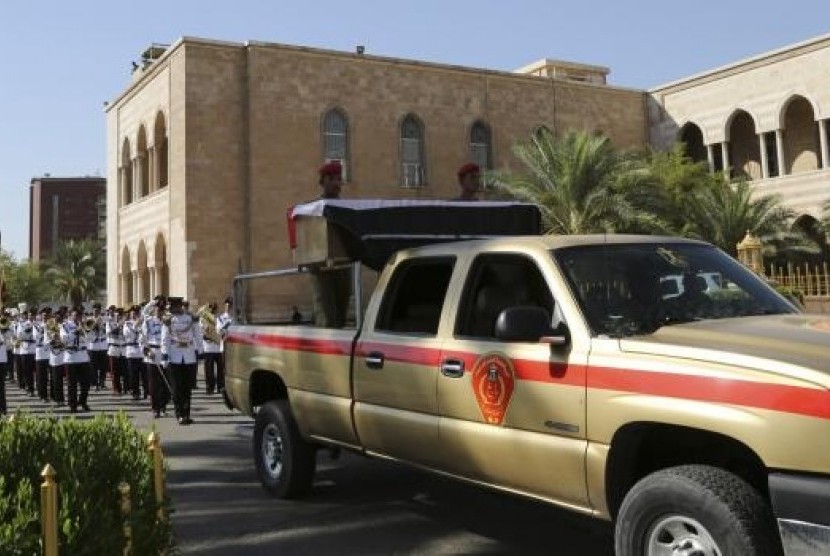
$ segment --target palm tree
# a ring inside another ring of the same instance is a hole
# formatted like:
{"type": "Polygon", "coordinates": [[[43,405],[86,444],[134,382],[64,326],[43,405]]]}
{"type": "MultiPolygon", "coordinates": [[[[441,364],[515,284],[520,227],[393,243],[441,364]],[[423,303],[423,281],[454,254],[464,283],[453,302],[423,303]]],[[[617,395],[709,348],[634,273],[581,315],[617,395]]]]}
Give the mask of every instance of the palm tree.
{"type": "Polygon", "coordinates": [[[697,237],[715,245],[734,256],[737,254],[737,244],[750,232],[761,239],[764,244],[778,250],[807,249],[803,236],[789,231],[789,223],[794,215],[793,211],[783,206],[778,196],[763,196],[753,197],[750,184],[746,181],[739,181],[731,184],[726,182],[717,187],[705,188],[688,197],[685,207],[685,212],[692,237],[697,237]]]}
{"type": "Polygon", "coordinates": [[[53,254],[46,275],[52,281],[58,295],[75,306],[79,306],[83,301],[94,298],[103,287],[105,283],[105,264],[101,243],[95,240],[86,239],[82,240],[71,240],[57,244],[53,254]]]}
{"type": "Polygon", "coordinates": [[[643,204],[652,201],[659,192],[646,166],[634,157],[615,153],[608,138],[581,132],[570,132],[557,142],[549,131],[544,130],[527,141],[516,144],[512,150],[525,167],[527,174],[509,173],[495,173],[495,186],[513,198],[537,204],[542,211],[543,225],[547,233],[574,234],[605,232],[665,230],[665,224],[650,211],[643,210],[643,204]]]}

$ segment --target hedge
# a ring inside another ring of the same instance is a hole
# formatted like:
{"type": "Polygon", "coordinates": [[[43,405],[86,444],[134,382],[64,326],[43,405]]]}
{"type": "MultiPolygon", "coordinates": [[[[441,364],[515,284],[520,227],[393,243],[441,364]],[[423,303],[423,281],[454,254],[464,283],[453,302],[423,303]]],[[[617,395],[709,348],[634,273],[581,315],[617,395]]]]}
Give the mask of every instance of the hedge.
{"type": "MultiPolygon", "coordinates": [[[[90,420],[46,418],[17,413],[13,419],[0,421],[0,556],[41,554],[40,497],[41,473],[48,462],[55,469],[59,488],[58,506],[59,552],[75,556],[111,554],[122,554],[125,543],[124,520],[121,514],[118,486],[123,480],[131,486],[132,555],[153,555],[172,552],[173,538],[169,520],[159,521],[153,487],[153,469],[145,438],[122,412],[113,416],[100,415],[90,420]]],[[[166,515],[172,511],[168,499],[164,500],[166,515]]]]}

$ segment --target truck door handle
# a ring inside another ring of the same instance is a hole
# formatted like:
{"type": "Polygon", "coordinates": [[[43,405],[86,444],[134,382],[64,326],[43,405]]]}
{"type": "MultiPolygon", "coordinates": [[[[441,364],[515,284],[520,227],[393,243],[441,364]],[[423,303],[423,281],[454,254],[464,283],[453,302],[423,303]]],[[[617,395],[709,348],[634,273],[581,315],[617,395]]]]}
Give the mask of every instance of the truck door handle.
{"type": "Polygon", "coordinates": [[[463,377],[464,373],[464,363],[462,360],[448,359],[442,362],[441,369],[441,373],[445,376],[452,378],[458,378],[463,377]]]}
{"type": "Polygon", "coordinates": [[[384,364],[384,354],[380,352],[370,352],[365,359],[366,366],[371,369],[382,369],[384,364]]]}

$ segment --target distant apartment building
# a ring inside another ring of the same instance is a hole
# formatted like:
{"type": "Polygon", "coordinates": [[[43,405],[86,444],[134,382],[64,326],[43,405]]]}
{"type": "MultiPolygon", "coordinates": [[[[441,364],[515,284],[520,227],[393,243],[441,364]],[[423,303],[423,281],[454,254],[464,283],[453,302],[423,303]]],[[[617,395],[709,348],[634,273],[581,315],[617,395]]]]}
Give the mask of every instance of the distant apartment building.
{"type": "Polygon", "coordinates": [[[106,179],[101,177],[53,177],[47,176],[32,178],[30,185],[30,214],[29,257],[34,263],[48,258],[56,244],[62,241],[74,239],[92,238],[104,240],[106,236],[106,179]]]}

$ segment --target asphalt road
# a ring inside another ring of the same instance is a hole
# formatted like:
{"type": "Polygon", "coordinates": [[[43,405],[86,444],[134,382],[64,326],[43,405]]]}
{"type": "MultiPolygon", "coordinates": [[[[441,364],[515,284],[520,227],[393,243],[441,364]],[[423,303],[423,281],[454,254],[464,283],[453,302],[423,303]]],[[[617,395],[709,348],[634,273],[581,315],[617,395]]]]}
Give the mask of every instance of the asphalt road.
{"type": "MultiPolygon", "coordinates": [[[[335,461],[321,451],[315,483],[310,497],[296,502],[272,499],[260,488],[251,457],[252,420],[226,409],[218,395],[208,397],[202,389],[194,393],[193,426],[179,426],[173,417],[153,419],[147,402],[112,395],[110,390],[90,393],[92,413],[124,410],[142,430],[156,429],[161,438],[168,466],[167,485],[175,510],[172,517],[180,553],[206,556],[296,554],[500,554],[613,555],[610,525],[539,503],[473,486],[395,464],[346,453],[335,461]]],[[[10,383],[6,383],[10,412],[22,406],[33,413],[69,416],[67,408],[54,408],[28,397],[10,383]]]]}

